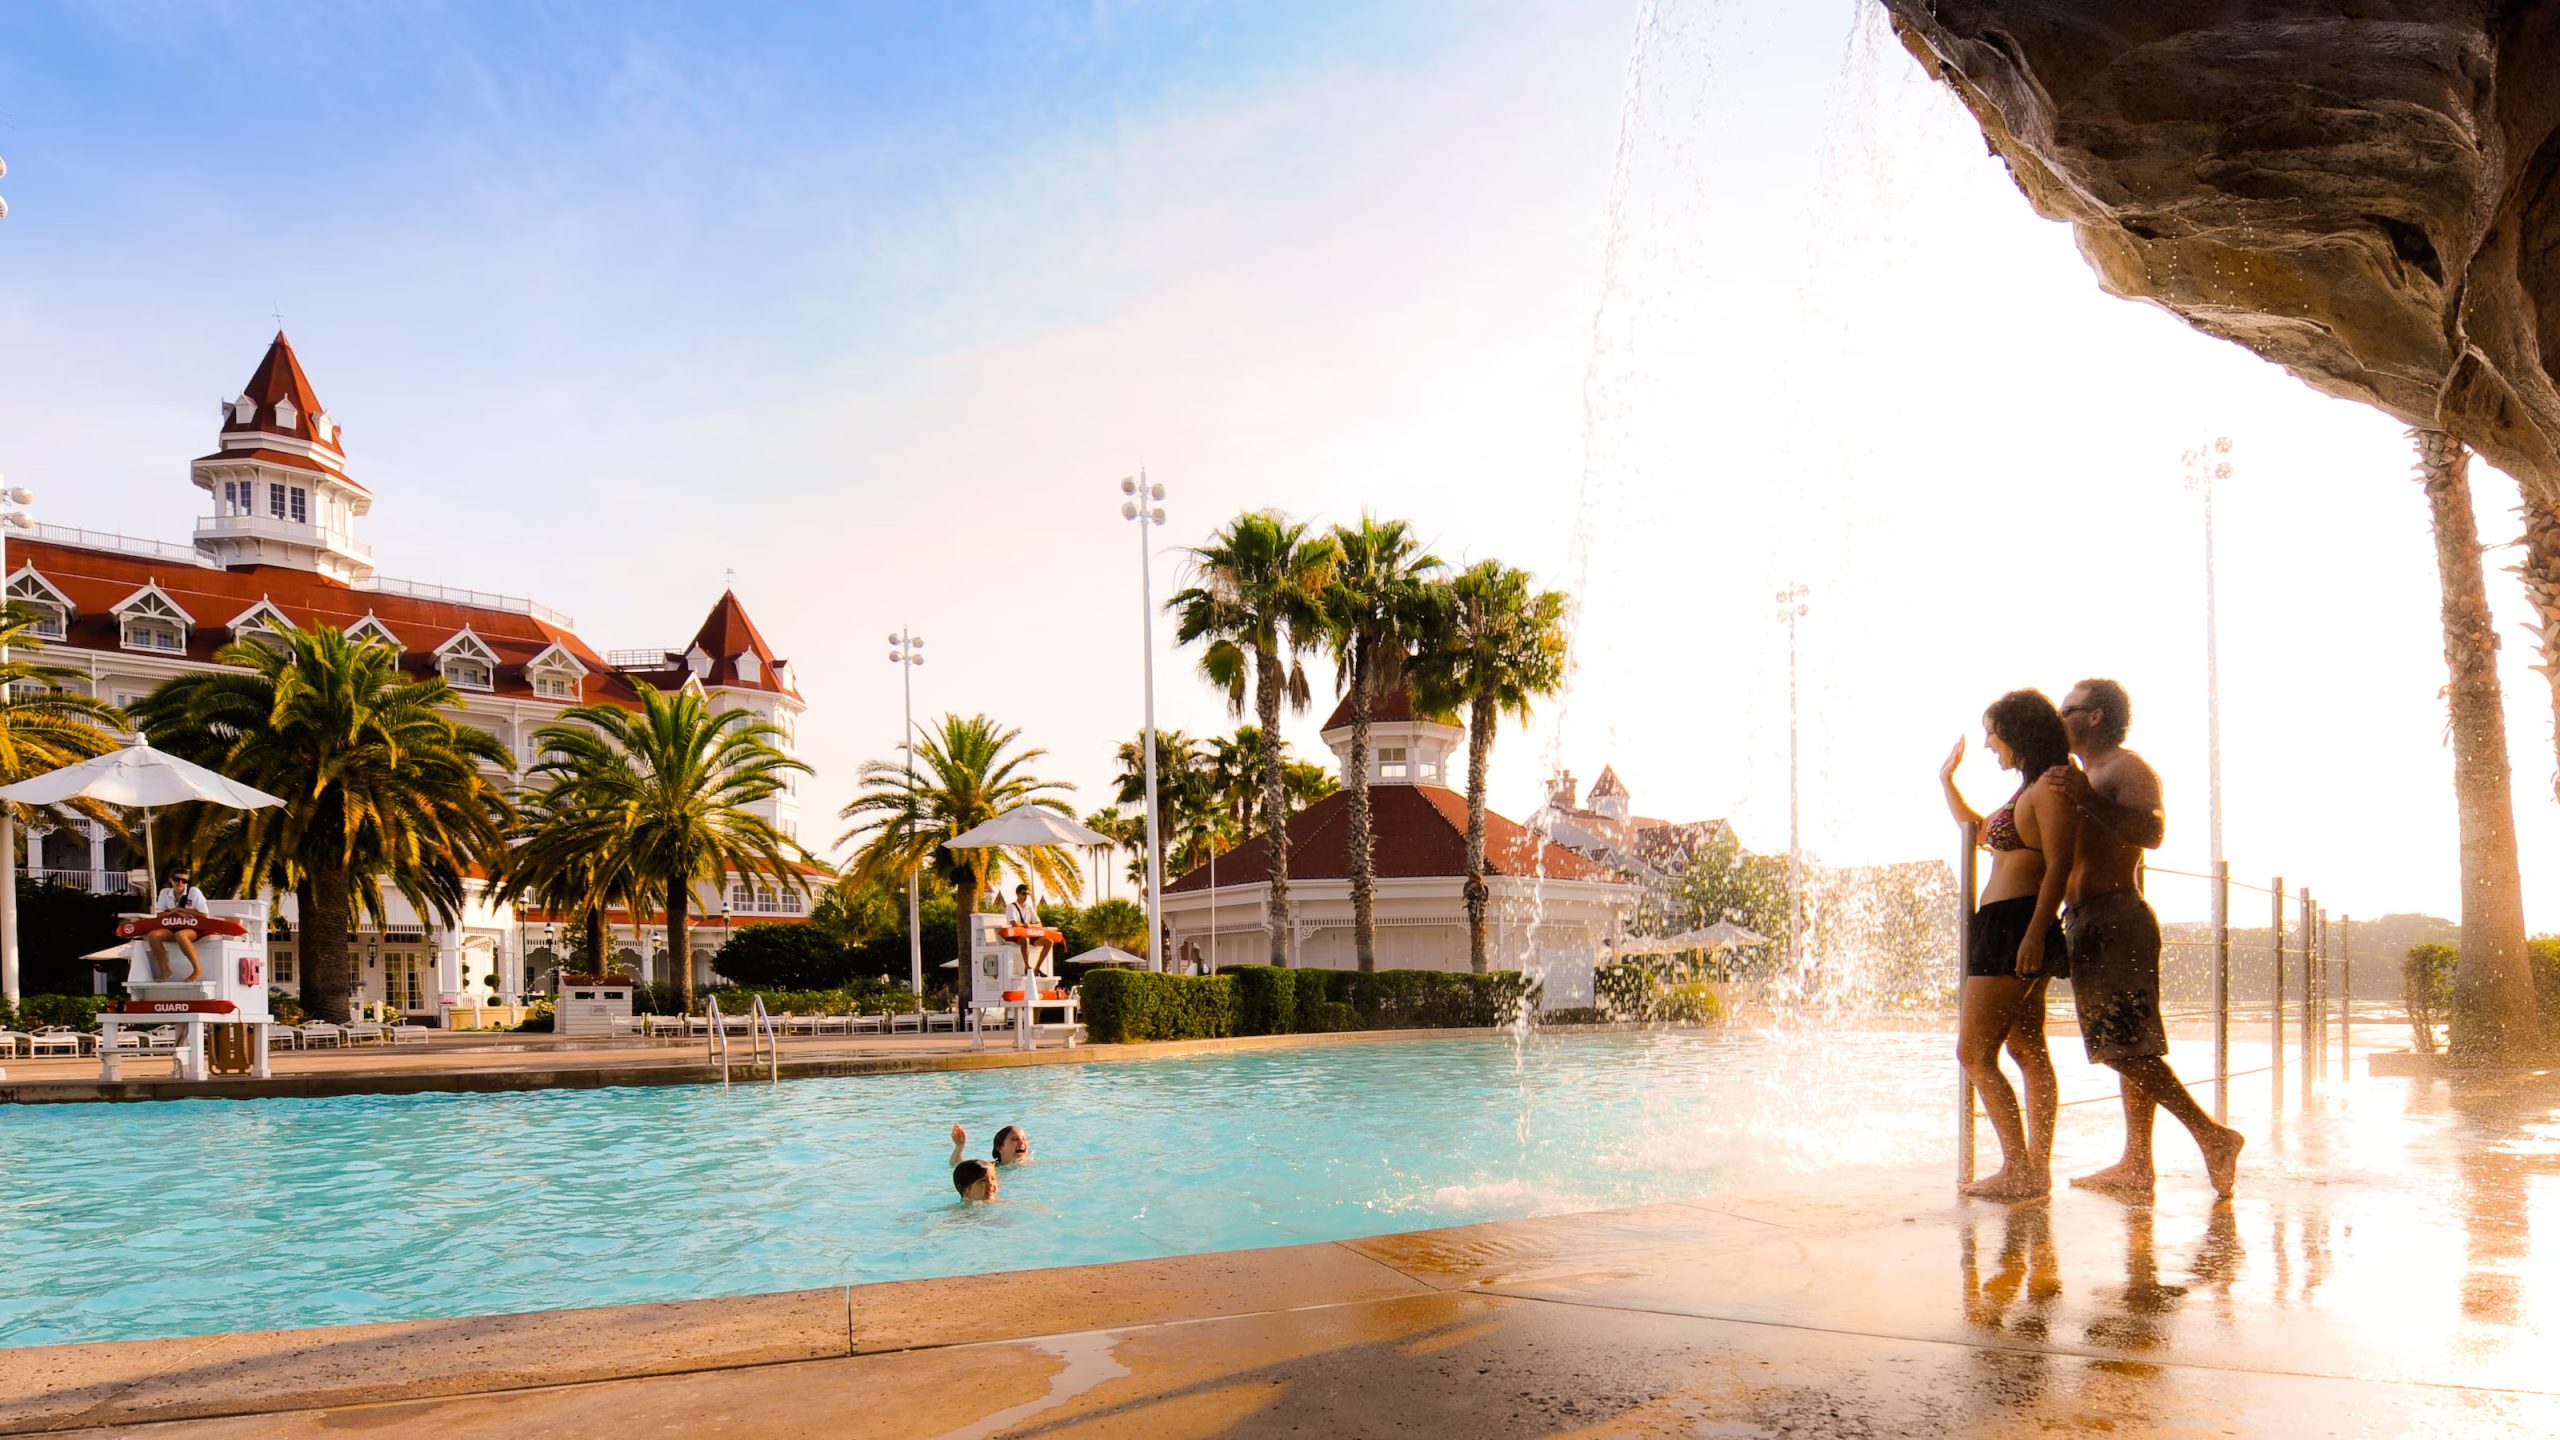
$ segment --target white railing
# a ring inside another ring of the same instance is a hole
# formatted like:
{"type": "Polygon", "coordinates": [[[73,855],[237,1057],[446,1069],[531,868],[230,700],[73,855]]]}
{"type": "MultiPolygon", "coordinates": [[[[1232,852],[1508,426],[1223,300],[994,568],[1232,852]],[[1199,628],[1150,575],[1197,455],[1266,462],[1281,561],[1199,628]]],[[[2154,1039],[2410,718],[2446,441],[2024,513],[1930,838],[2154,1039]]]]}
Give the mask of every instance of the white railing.
{"type": "Polygon", "coordinates": [[[126,871],[93,871],[86,867],[29,867],[20,872],[33,881],[73,887],[95,894],[117,894],[130,888],[126,871]]]}
{"type": "Polygon", "coordinates": [[[709,1035],[706,1052],[706,1064],[715,1054],[720,1063],[724,1087],[730,1082],[730,1058],[724,1021],[716,997],[706,996],[707,1016],[709,1035]]]}
{"type": "Polygon", "coordinates": [[[88,529],[39,523],[27,535],[33,540],[114,552],[208,568],[220,568],[218,563],[195,547],[88,529]]]}
{"type": "Polygon", "coordinates": [[[665,649],[642,648],[606,650],[604,657],[608,664],[618,669],[662,669],[681,663],[675,652],[665,649]]]}
{"type": "Polygon", "coordinates": [[[371,546],[354,538],[350,532],[271,516],[242,514],[207,517],[196,520],[195,531],[199,544],[209,537],[247,536],[308,543],[315,540],[325,547],[355,556],[369,564],[373,554],[371,546]]]}
{"type": "Polygon", "coordinates": [[[772,1020],[765,1007],[759,992],[753,996],[750,1029],[751,1047],[751,1068],[755,1058],[761,1056],[767,1064],[769,1083],[778,1083],[779,1041],[772,1020]]]}
{"type": "Polygon", "coordinates": [[[376,577],[356,582],[350,589],[389,594],[528,615],[566,629],[574,630],[576,624],[571,616],[529,598],[421,582],[376,577]]]}

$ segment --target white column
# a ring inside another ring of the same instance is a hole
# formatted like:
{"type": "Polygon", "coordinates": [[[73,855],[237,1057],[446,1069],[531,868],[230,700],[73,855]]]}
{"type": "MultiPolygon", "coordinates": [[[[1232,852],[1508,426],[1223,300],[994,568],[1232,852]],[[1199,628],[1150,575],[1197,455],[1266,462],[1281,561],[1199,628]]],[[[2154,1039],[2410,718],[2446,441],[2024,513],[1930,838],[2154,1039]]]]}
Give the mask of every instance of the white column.
{"type": "Polygon", "coordinates": [[[432,999],[440,1018],[449,1017],[453,1011],[443,1002],[459,999],[461,987],[460,974],[460,932],[454,929],[441,929],[436,932],[436,994],[432,999]]]}
{"type": "Polygon", "coordinates": [[[88,825],[91,880],[90,888],[95,893],[104,893],[107,889],[106,845],[107,835],[104,827],[95,821],[88,825]]]}

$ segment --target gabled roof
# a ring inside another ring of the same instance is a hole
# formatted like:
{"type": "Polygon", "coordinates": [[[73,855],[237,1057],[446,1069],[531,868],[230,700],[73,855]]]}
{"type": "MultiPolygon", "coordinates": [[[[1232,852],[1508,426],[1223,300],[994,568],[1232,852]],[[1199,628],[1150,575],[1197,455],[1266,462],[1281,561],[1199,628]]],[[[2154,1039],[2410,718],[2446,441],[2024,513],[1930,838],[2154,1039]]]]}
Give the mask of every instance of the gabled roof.
{"type": "Polygon", "coordinates": [[[1605,766],[1589,793],[1589,799],[1594,801],[1607,797],[1626,797],[1630,793],[1611,766],[1605,766]]]}
{"type": "Polygon", "coordinates": [[[200,623],[195,615],[184,607],[159,584],[156,578],[146,576],[142,585],[105,608],[110,615],[122,616],[127,610],[143,607],[144,602],[153,600],[186,621],[191,627],[200,623]]]}
{"type": "Polygon", "coordinates": [[[470,625],[466,624],[434,648],[432,653],[441,658],[460,653],[495,664],[500,660],[496,651],[475,633],[470,625]]]}
{"type": "Polygon", "coordinates": [[[24,598],[34,598],[35,594],[46,596],[68,613],[75,612],[78,608],[68,595],[37,571],[31,563],[22,563],[18,570],[8,576],[5,583],[7,594],[15,599],[21,589],[33,592],[24,598]]]}
{"type": "Polygon", "coordinates": [[[226,627],[236,632],[244,628],[264,624],[289,626],[292,622],[263,592],[257,601],[234,616],[226,623],[226,627]]]}
{"type": "Polygon", "coordinates": [[[670,656],[665,666],[633,668],[630,674],[663,690],[678,690],[691,673],[683,657],[699,651],[708,662],[698,680],[705,689],[729,688],[755,690],[801,698],[784,668],[788,662],[775,656],[733,591],[725,591],[684,651],[670,656]],[[736,660],[741,654],[754,657],[754,678],[744,675],[736,660]]]}
{"type": "Polygon", "coordinates": [[[550,668],[566,669],[582,675],[588,672],[589,666],[565,646],[555,642],[524,663],[528,670],[550,668]]]}
{"type": "MultiPolygon", "coordinates": [[[[1440,785],[1378,785],[1370,789],[1375,874],[1379,879],[1458,878],[1466,874],[1466,803],[1464,795],[1440,785]]],[[[1488,810],[1486,856],[1489,875],[1604,882],[1614,878],[1606,869],[1571,850],[1547,842],[1509,819],[1488,810]]],[[[1349,878],[1349,791],[1339,791],[1313,804],[1288,821],[1291,881],[1349,878]]],[[[1218,859],[1225,886],[1262,883],[1270,866],[1268,839],[1258,834],[1218,859]]],[[[1210,869],[1205,864],[1165,887],[1168,893],[1208,890],[1210,869]]]]}

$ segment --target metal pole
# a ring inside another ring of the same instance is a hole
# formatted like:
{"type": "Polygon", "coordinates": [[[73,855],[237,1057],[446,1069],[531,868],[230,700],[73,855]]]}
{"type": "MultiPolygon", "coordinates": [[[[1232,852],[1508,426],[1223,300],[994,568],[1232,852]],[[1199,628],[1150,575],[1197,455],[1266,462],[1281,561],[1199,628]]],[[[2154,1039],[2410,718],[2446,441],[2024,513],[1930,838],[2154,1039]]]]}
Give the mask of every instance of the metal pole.
{"type": "MultiPolygon", "coordinates": [[[[17,908],[17,841],[14,808],[0,802],[0,1005],[14,1010],[21,998],[17,908]]],[[[27,523],[23,512],[11,511],[0,517],[0,537],[13,525],[27,523]]],[[[0,538],[0,575],[5,575],[5,538],[0,538]]],[[[23,504],[33,497],[20,498],[23,492],[11,492],[2,497],[23,504]]],[[[155,870],[146,887],[146,901],[159,880],[155,870]]],[[[0,667],[8,663],[8,648],[0,645],[0,667]]]]}
{"type": "Polygon", "coordinates": [[[2215,1122],[2228,1124],[2229,1058],[2230,945],[2229,922],[2230,878],[2228,862],[2217,860],[2214,865],[2214,888],[2212,894],[2212,919],[2214,943],[2213,993],[2214,1023],[2214,1074],[2215,1122]]]}
{"type": "Polygon", "coordinates": [[[2352,982],[2351,917],[2341,916],[2339,960],[2340,966],[2339,1044],[2340,1054],[2339,1077],[2342,1081],[2352,1080],[2352,1013],[2353,997],[2352,982]]]}
{"type": "Polygon", "coordinates": [[[2270,1040],[2271,1045],[2270,1066],[2272,1093],[2271,1106],[2280,1111],[2284,1093],[2283,1051],[2286,954],[2284,940],[2285,888],[2280,875],[2271,882],[2273,982],[2271,992],[2270,1040]]]}
{"type": "MultiPolygon", "coordinates": [[[[1976,826],[1959,821],[1958,902],[1956,960],[1956,981],[1959,1005],[1970,958],[1970,915],[1977,891],[1977,861],[1976,826]]],[[[1971,1185],[1975,1177],[1976,1158],[1973,1086],[1962,1066],[1957,1067],[1957,1186],[1971,1185]]]]}
{"type": "Polygon", "coordinates": [[[1164,511],[1151,502],[1162,498],[1161,487],[1150,485],[1143,467],[1138,478],[1122,482],[1123,493],[1132,498],[1123,504],[1123,515],[1136,522],[1140,538],[1144,698],[1143,759],[1147,812],[1147,904],[1149,933],[1148,958],[1150,970],[1165,970],[1162,894],[1162,847],[1159,808],[1153,680],[1151,528],[1164,524],[1164,511]]]}
{"type": "Polygon", "coordinates": [[[2224,856],[2223,843],[2218,684],[2218,634],[2215,497],[2215,480],[2229,477],[2231,442],[2229,436],[2218,436],[2208,445],[2188,452],[2188,485],[2201,492],[2204,548],[2205,643],[2208,738],[2207,774],[2209,858],[2218,874],[2224,856]]]}
{"type": "Polygon", "coordinates": [[[2299,940],[2303,1008],[2299,1023],[2302,1073],[2302,1102],[2309,1105],[2312,1088],[2318,1078],[2314,1050],[2319,1024],[2317,1005],[2313,940],[2316,927],[2316,912],[2311,889],[2306,886],[2299,889],[2298,910],[2302,922],[2299,940]]]}
{"type": "Polygon", "coordinates": [[[1801,984],[1803,921],[1800,827],[1800,743],[1798,667],[1798,620],[1807,613],[1807,588],[1799,582],[1776,594],[1782,620],[1787,628],[1789,659],[1789,812],[1787,960],[1790,971],[1796,973],[1801,984]]]}
{"type": "MultiPolygon", "coordinates": [[[[903,627],[892,639],[891,659],[901,670],[904,729],[902,736],[909,804],[913,804],[915,771],[914,764],[914,730],[912,714],[912,671],[923,660],[918,648],[922,642],[910,627],[903,627]]],[[[920,860],[906,876],[910,943],[911,989],[921,1010],[925,990],[921,952],[920,905],[920,860]]],[[[971,957],[962,953],[955,975],[955,986],[965,983],[970,973],[971,957]]]]}

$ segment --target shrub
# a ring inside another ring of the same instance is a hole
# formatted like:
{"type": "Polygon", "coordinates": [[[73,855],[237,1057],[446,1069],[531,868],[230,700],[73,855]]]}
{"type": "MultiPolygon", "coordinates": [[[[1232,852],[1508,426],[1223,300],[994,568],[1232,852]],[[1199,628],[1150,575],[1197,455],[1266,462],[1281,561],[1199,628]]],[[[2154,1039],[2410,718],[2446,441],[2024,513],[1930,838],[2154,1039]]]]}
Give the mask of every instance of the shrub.
{"type": "Polygon", "coordinates": [[[1263,964],[1228,967],[1223,973],[1235,980],[1235,1032],[1244,1035],[1287,1034],[1298,1028],[1298,984],[1303,973],[1309,993],[1319,1000],[1323,999],[1321,972],[1306,972],[1263,964]]]}
{"type": "Polygon", "coordinates": [[[1513,1023],[1535,991],[1532,982],[1518,971],[1483,974],[1412,970],[1384,970],[1370,973],[1338,972],[1348,992],[1344,998],[1357,1014],[1361,1028],[1478,1028],[1513,1023]]]}
{"type": "Polygon", "coordinates": [[[31,1030],[48,1026],[65,1026],[76,1029],[93,1031],[97,1029],[97,1017],[109,1003],[109,998],[92,994],[24,994],[14,1012],[0,1005],[0,1029],[31,1030]]]}
{"type": "Polygon", "coordinates": [[[824,990],[844,985],[853,976],[853,954],[817,928],[804,924],[759,923],[743,926],[714,957],[713,965],[718,974],[738,987],[807,991],[824,990]]]}
{"type": "Polygon", "coordinates": [[[1097,1043],[1214,1038],[1236,1034],[1237,982],[1229,975],[1198,977],[1117,968],[1095,970],[1086,976],[1078,997],[1089,1037],[1097,1043]]]}
{"type": "Polygon", "coordinates": [[[1699,1024],[1720,1023],[1724,1017],[1723,1004],[1710,985],[1703,981],[1668,983],[1655,967],[1640,960],[1601,965],[1595,971],[1595,996],[1598,1010],[1610,1020],[1699,1024]]]}
{"type": "Polygon", "coordinates": [[[2553,1048],[2560,1049],[2560,934],[2535,936],[2527,942],[2527,950],[2546,1041],[2553,1048]]]}
{"type": "Polygon", "coordinates": [[[2438,943],[2421,943],[2410,947],[2402,962],[2402,998],[2418,1054],[2435,1054],[2438,1047],[2436,1027],[2450,1017],[2458,953],[2454,946],[2438,943]]]}
{"type": "Polygon", "coordinates": [[[555,1014],[553,1002],[547,997],[532,1001],[522,1019],[512,1029],[521,1032],[552,1032],[555,1027],[555,1014]]]}

